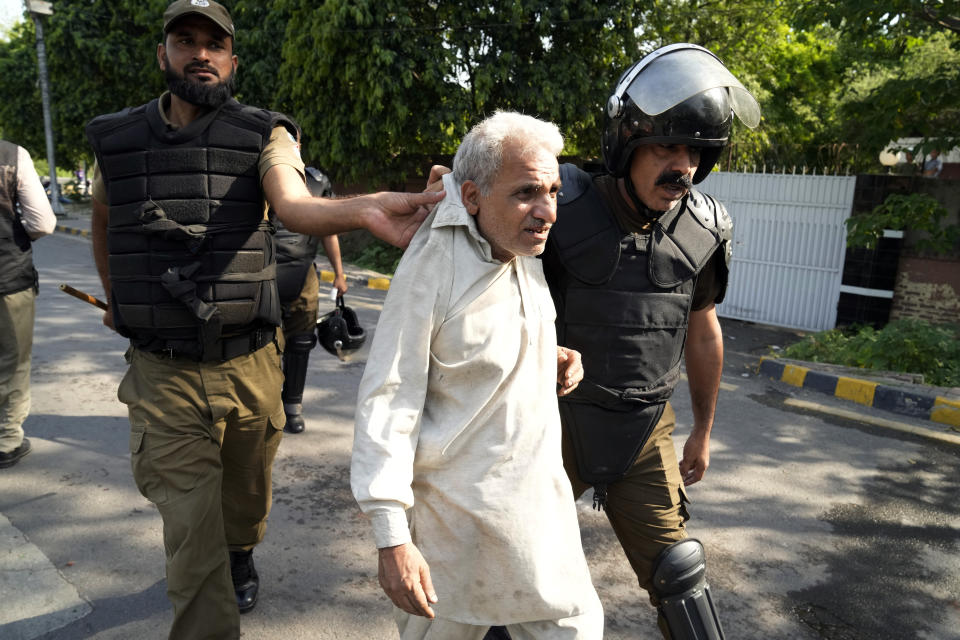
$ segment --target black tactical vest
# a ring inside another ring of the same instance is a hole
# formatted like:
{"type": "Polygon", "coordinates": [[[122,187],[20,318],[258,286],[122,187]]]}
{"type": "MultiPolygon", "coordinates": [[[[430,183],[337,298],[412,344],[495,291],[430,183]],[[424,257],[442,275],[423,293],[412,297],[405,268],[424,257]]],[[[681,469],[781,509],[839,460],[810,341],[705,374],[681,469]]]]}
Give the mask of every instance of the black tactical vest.
{"type": "Polygon", "coordinates": [[[281,305],[287,305],[298,297],[303,287],[308,271],[313,265],[319,243],[319,237],[289,231],[277,220],[275,238],[277,270],[277,281],[281,305]]]}
{"type": "Polygon", "coordinates": [[[558,343],[581,352],[586,377],[572,394],[561,399],[561,413],[576,450],[582,479],[591,484],[612,482],[626,471],[654,427],[677,384],[697,276],[723,242],[730,223],[721,204],[695,190],[655,222],[649,235],[624,233],[588,175],[572,165],[561,166],[562,188],[559,198],[558,222],[551,230],[543,264],[557,309],[558,343]]]}
{"type": "Polygon", "coordinates": [[[203,359],[218,351],[219,341],[280,324],[281,312],[275,279],[275,261],[272,224],[264,219],[258,160],[274,126],[282,124],[295,133],[297,126],[283,115],[243,105],[231,100],[179,130],[170,130],[161,118],[158,101],[94,119],[86,128],[107,188],[109,203],[108,240],[112,306],[115,325],[136,347],[151,351],[169,350],[203,359]]]}
{"type": "Polygon", "coordinates": [[[32,251],[30,238],[23,226],[18,211],[17,197],[18,185],[18,154],[17,145],[4,141],[0,141],[0,275],[0,296],[22,291],[37,285],[37,274],[32,261],[32,251]]]}

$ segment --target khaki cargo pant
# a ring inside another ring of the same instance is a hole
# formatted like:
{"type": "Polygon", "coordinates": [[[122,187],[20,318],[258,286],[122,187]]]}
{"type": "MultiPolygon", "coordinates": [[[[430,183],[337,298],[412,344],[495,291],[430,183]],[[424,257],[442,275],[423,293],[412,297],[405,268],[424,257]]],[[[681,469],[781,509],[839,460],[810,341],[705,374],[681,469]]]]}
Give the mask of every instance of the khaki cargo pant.
{"type": "Polygon", "coordinates": [[[312,264],[308,269],[304,284],[299,295],[283,308],[283,331],[285,337],[288,341],[293,335],[315,332],[318,316],[319,302],[318,298],[319,292],[319,279],[312,264]]]}
{"type": "MultiPolygon", "coordinates": [[[[662,549],[687,537],[684,523],[689,519],[685,504],[688,500],[684,491],[672,437],[675,424],[675,412],[668,402],[660,420],[624,478],[608,485],[605,511],[641,587],[651,593],[653,562],[662,549]]],[[[579,498],[590,486],[579,479],[572,444],[564,432],[563,443],[564,466],[572,485],[575,498],[579,498]]]]}
{"type": "Polygon", "coordinates": [[[0,296],[0,452],[9,453],[21,446],[24,435],[22,424],[28,415],[30,407],[30,389],[31,355],[35,313],[35,292],[32,288],[0,296]]]}
{"type": "Polygon", "coordinates": [[[280,345],[271,343],[255,352],[220,363],[199,363],[179,358],[171,359],[131,348],[127,355],[130,366],[117,395],[128,407],[131,426],[130,445],[133,475],[140,492],[157,506],[162,518],[168,594],[174,609],[174,621],[169,636],[171,640],[236,639],[240,634],[239,614],[231,579],[228,550],[250,550],[263,539],[271,501],[271,470],[285,420],[280,399],[282,381],[280,345]]]}

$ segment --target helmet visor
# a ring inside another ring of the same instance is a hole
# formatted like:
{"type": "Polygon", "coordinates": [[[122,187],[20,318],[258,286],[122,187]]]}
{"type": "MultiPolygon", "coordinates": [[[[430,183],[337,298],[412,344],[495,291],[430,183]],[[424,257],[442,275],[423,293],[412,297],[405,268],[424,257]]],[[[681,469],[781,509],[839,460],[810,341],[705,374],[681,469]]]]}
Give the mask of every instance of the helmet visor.
{"type": "Polygon", "coordinates": [[[633,79],[624,91],[643,112],[652,116],[658,115],[704,91],[720,87],[727,87],[731,106],[734,112],[747,127],[754,128],[760,123],[760,107],[756,100],[716,57],[704,50],[688,45],[661,54],[646,65],[633,79]]]}

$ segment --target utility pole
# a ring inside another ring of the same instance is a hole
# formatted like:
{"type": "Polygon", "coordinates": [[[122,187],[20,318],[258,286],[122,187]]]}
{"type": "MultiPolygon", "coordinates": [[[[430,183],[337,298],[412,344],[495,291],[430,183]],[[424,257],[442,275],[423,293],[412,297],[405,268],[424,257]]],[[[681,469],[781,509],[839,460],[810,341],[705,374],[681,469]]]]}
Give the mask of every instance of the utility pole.
{"type": "Polygon", "coordinates": [[[47,156],[50,173],[50,199],[53,212],[58,216],[65,215],[60,199],[59,185],[57,180],[54,150],[54,141],[50,105],[50,101],[43,30],[40,15],[52,15],[53,11],[51,2],[40,0],[24,0],[24,4],[35,25],[39,73],[41,92],[47,156]]]}

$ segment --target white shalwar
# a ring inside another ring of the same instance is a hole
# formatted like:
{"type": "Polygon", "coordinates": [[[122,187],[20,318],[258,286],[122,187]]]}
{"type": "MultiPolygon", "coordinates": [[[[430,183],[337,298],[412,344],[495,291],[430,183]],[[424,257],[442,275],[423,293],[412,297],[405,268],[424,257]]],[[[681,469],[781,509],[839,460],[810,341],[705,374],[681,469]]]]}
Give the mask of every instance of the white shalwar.
{"type": "Polygon", "coordinates": [[[497,261],[459,199],[459,190],[449,174],[443,178],[447,195],[421,227],[401,260],[383,306],[359,392],[351,474],[352,492],[371,521],[378,549],[414,541],[428,563],[439,602],[433,608],[439,618],[475,625],[499,625],[570,617],[601,610],[581,547],[576,510],[570,484],[562,467],[561,432],[556,395],[557,356],[554,309],[538,258],[518,257],[504,263],[497,261]]]}

